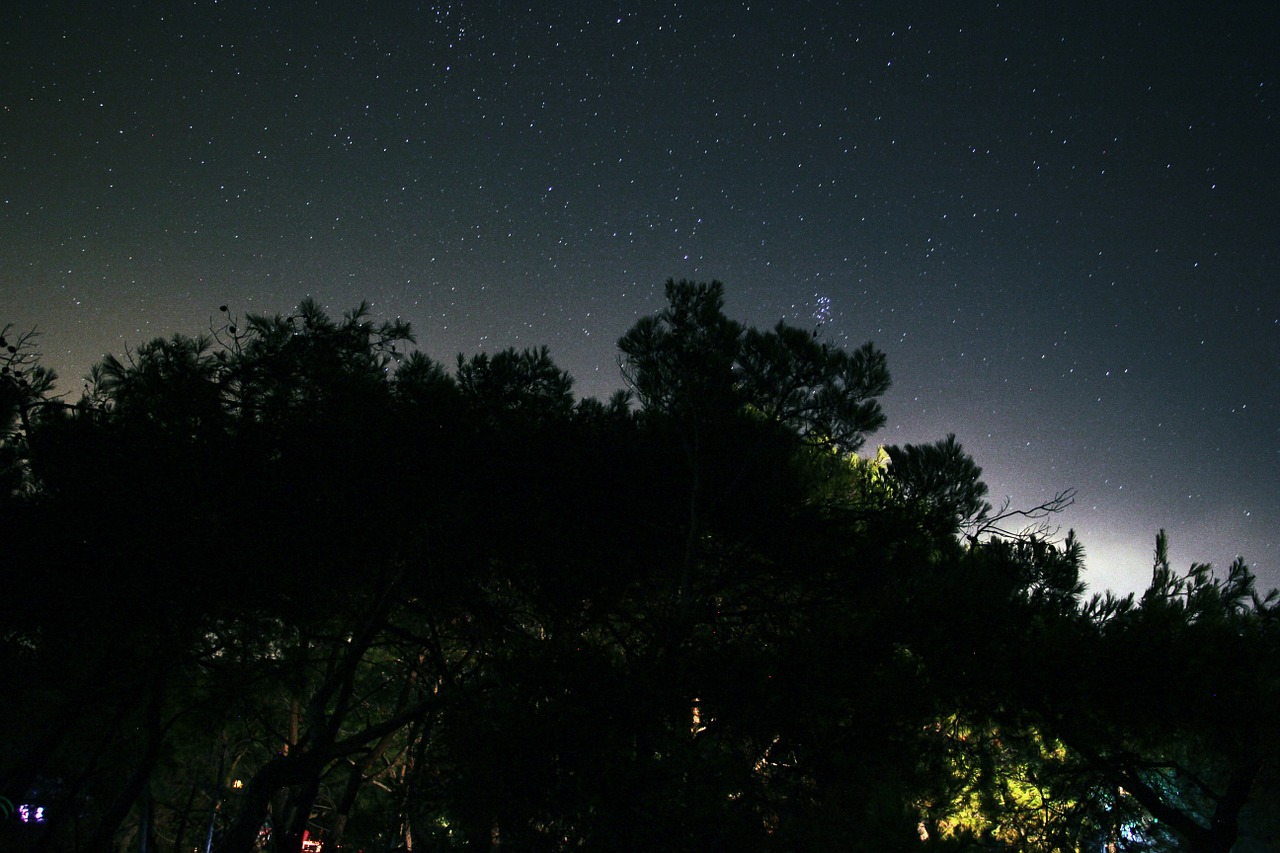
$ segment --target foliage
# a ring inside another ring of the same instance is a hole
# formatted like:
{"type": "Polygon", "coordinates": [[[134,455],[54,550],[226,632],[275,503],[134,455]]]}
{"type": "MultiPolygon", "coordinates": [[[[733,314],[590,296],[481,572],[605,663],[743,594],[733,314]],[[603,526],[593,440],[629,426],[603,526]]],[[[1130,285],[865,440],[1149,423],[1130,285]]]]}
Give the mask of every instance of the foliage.
{"type": "Polygon", "coordinates": [[[11,472],[0,517],[14,574],[1,607],[0,673],[18,689],[0,712],[5,731],[33,734],[0,742],[0,795],[42,803],[50,819],[39,826],[0,821],[4,849],[300,849],[305,831],[334,849],[698,850],[1131,849],[1225,850],[1259,818],[1244,803],[1275,775],[1280,747],[1272,725],[1280,677],[1275,596],[1260,597],[1243,561],[1219,578],[1208,566],[1173,572],[1162,533],[1151,587],[1143,597],[1083,599],[1081,543],[1004,527],[1015,517],[1038,522],[1071,499],[1068,491],[1031,510],[991,509],[978,465],[954,439],[854,455],[885,419],[877,401],[890,384],[883,355],[870,344],[849,352],[785,324],[761,332],[726,318],[720,284],[667,283],[668,307],[631,328],[619,343],[626,390],[607,402],[573,399],[571,379],[544,348],[460,356],[451,371],[417,350],[407,324],[372,320],[365,305],[336,319],[308,300],[289,316],[224,317],[208,336],[160,338],[94,367],[84,400],[72,407],[55,402],[28,335],[10,345],[0,443],[11,472]]]}
{"type": "Polygon", "coordinates": [[[952,533],[957,525],[973,525],[980,522],[990,512],[990,505],[983,500],[988,488],[981,480],[982,469],[964,452],[953,434],[934,444],[887,448],[889,475],[900,497],[914,508],[929,523],[941,525],[943,530],[952,533]]]}
{"type": "Polygon", "coordinates": [[[647,412],[673,416],[685,430],[694,430],[703,421],[748,408],[813,443],[832,446],[846,453],[857,452],[869,434],[884,424],[884,416],[876,399],[888,390],[890,382],[884,354],[869,343],[851,353],[821,341],[812,333],[779,323],[772,331],[748,330],[723,315],[723,286],[719,283],[666,282],[667,307],[654,316],[641,319],[619,340],[624,377],[647,412]]]}
{"type": "Polygon", "coordinates": [[[50,396],[57,378],[54,372],[39,364],[38,333],[34,330],[15,334],[11,323],[0,328],[0,495],[10,495],[30,485],[25,476],[27,449],[26,437],[39,410],[52,402],[50,396]]]}

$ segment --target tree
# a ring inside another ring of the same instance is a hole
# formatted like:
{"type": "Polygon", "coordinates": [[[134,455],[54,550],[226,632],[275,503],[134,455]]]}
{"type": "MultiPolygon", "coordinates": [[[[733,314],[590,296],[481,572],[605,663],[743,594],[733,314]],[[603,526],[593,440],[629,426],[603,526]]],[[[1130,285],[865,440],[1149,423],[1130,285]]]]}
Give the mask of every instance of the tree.
{"type": "Polygon", "coordinates": [[[723,287],[718,281],[708,284],[667,281],[668,306],[656,315],[640,319],[620,340],[623,375],[646,412],[674,417],[684,430],[696,432],[701,424],[749,409],[814,444],[830,446],[846,453],[857,451],[869,435],[885,423],[877,400],[891,385],[884,355],[869,343],[851,353],[818,340],[816,334],[780,323],[771,331],[747,329],[723,315],[723,287]]]}
{"type": "Polygon", "coordinates": [[[953,433],[943,440],[925,445],[894,446],[886,448],[889,463],[888,478],[894,485],[899,497],[932,526],[944,535],[953,536],[963,526],[975,527],[986,518],[992,507],[984,500],[988,488],[980,479],[983,470],[963,450],[953,433]]]}
{"type": "Polygon", "coordinates": [[[780,323],[768,333],[749,328],[744,335],[735,369],[738,389],[748,404],[771,420],[791,428],[808,442],[850,453],[858,451],[869,435],[884,425],[885,417],[876,399],[888,390],[890,383],[885,355],[869,343],[851,352],[818,340],[816,329],[812,333],[780,323]]]}
{"type": "Polygon", "coordinates": [[[813,340],[813,335],[780,324],[770,333],[747,328],[723,315],[723,285],[667,281],[667,308],[636,323],[619,341],[623,377],[641,405],[641,416],[659,438],[677,447],[684,466],[685,540],[676,595],[683,611],[691,607],[699,543],[709,526],[728,525],[746,533],[747,519],[769,514],[766,508],[794,500],[802,486],[795,476],[813,448],[853,451],[884,421],[876,398],[890,386],[884,356],[869,344],[852,354],[813,340]]]}
{"type": "Polygon", "coordinates": [[[718,281],[707,284],[668,280],[665,291],[669,305],[657,314],[638,321],[619,341],[623,376],[646,412],[668,414],[692,430],[705,419],[735,408],[738,401],[733,382],[733,367],[740,351],[742,326],[723,315],[723,287],[718,281]]]}
{"type": "MultiPolygon", "coordinates": [[[[1124,849],[1228,851],[1238,842],[1252,791],[1278,762],[1280,744],[1270,722],[1279,703],[1280,659],[1277,655],[1275,592],[1264,598],[1255,593],[1253,576],[1240,560],[1221,578],[1202,563],[1179,575],[1168,565],[1166,536],[1160,532],[1152,584],[1141,598],[1104,595],[1082,602],[1082,551],[1072,535],[1058,548],[1039,538],[970,542],[957,571],[931,581],[939,609],[922,612],[919,650],[949,707],[960,709],[970,725],[990,726],[1002,745],[1033,737],[1056,747],[1037,760],[1033,754],[1025,775],[1040,781],[1065,808],[1054,818],[1055,832],[1069,831],[1080,845],[1124,849]]],[[[1000,808],[983,807],[984,820],[999,818],[1000,808]]],[[[966,826],[980,823],[969,813],[966,826]]]]}
{"type": "Polygon", "coordinates": [[[889,387],[884,357],[870,345],[848,352],[784,324],[762,332],[726,318],[720,284],[667,283],[668,305],[620,340],[626,390],[606,402],[573,400],[571,379],[543,348],[459,357],[452,372],[416,350],[407,324],[374,322],[363,306],[335,320],[309,301],[288,317],[225,318],[208,336],[158,339],[98,366],[81,405],[27,405],[29,427],[4,433],[27,487],[5,493],[10,554],[40,571],[21,573],[8,590],[0,667],[20,689],[0,711],[7,731],[43,724],[44,738],[0,744],[0,775],[12,800],[38,789],[55,818],[23,838],[0,822],[0,845],[57,850],[77,834],[101,850],[130,840],[188,848],[196,837],[223,853],[247,853],[269,825],[275,849],[299,850],[306,831],[333,848],[766,850],[1068,849],[1183,843],[1196,852],[1227,850],[1278,750],[1270,726],[1278,685],[1275,598],[1258,598],[1243,562],[1219,579],[1205,566],[1173,574],[1161,538],[1153,587],[1143,598],[1083,600],[1083,549],[1072,534],[1054,542],[1042,526],[1009,531],[1015,517],[1037,523],[1070,500],[1070,491],[1027,511],[990,508],[979,467],[955,439],[854,455],[883,420],[877,399],[889,387]]]}
{"type": "Polygon", "coordinates": [[[534,350],[502,350],[492,356],[482,353],[468,359],[458,356],[455,380],[463,398],[492,417],[497,412],[507,412],[512,416],[532,422],[548,419],[564,420],[573,408],[572,377],[554,364],[546,347],[534,350]]]}
{"type": "Polygon", "coordinates": [[[1152,583],[1140,598],[1096,597],[1084,611],[1096,628],[1090,672],[1078,674],[1083,691],[1055,696],[1051,720],[1067,744],[1085,758],[1093,770],[1123,790],[1191,852],[1220,853],[1231,850],[1239,838],[1241,816],[1261,772],[1280,761],[1280,742],[1273,723],[1280,702],[1280,640],[1276,592],[1260,597],[1252,573],[1239,558],[1222,577],[1206,564],[1195,564],[1185,573],[1175,573],[1168,560],[1167,537],[1162,530],[1157,538],[1152,583]]]}
{"type": "Polygon", "coordinates": [[[38,334],[34,329],[23,333],[14,333],[12,324],[6,324],[0,331],[0,498],[8,498],[31,485],[25,478],[27,439],[34,418],[40,410],[53,402],[50,396],[57,378],[54,372],[40,364],[40,354],[37,348],[38,334]]]}
{"type": "MultiPolygon", "coordinates": [[[[215,705],[210,728],[223,732],[237,716],[221,696],[207,694],[205,669],[235,660],[242,684],[261,684],[254,671],[291,658],[292,707],[311,715],[298,726],[251,702],[252,713],[284,734],[271,750],[294,745],[290,763],[265,763],[250,775],[255,797],[271,779],[289,779],[297,786],[287,804],[305,822],[314,780],[345,756],[420,718],[424,699],[412,692],[398,701],[370,657],[393,612],[377,602],[399,590],[397,569],[414,537],[390,535],[403,514],[392,491],[396,448],[366,441],[371,424],[385,429],[391,411],[390,376],[395,344],[409,335],[404,324],[372,324],[363,308],[333,322],[311,302],[292,318],[250,317],[242,331],[233,320],[209,337],[159,339],[96,367],[86,401],[37,423],[30,436],[33,494],[28,529],[13,538],[18,548],[39,549],[44,578],[13,590],[26,603],[23,666],[32,688],[12,710],[19,720],[43,714],[54,722],[26,763],[8,764],[6,795],[17,802],[38,772],[63,778],[64,799],[50,814],[70,814],[72,798],[100,803],[92,843],[101,848],[126,824],[168,750],[177,721],[215,705]],[[38,537],[69,520],[88,535],[39,544],[38,537]],[[243,623],[270,626],[275,643],[223,626],[243,623]],[[357,524],[375,545],[368,547],[339,531],[357,524]],[[369,625],[364,643],[346,643],[369,625]]],[[[258,725],[239,732],[256,742],[276,740],[258,725]]],[[[241,823],[253,823],[252,804],[246,796],[241,823]]],[[[167,803],[156,802],[153,818],[165,821],[167,803]]],[[[402,671],[390,684],[404,684],[409,675],[402,671]]]]}

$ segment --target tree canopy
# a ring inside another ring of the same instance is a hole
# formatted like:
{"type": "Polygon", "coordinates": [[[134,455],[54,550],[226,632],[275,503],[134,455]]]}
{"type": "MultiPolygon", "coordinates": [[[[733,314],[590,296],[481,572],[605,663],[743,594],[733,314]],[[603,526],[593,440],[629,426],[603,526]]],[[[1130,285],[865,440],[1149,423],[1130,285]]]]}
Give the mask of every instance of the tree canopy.
{"type": "Polygon", "coordinates": [[[571,378],[543,348],[462,355],[449,367],[424,355],[407,323],[375,321],[364,304],[336,319],[311,300],[286,317],[222,314],[207,334],[157,339],[95,365],[79,403],[52,398],[54,376],[40,367],[35,336],[4,328],[0,363],[0,523],[8,578],[0,609],[0,669],[9,688],[0,718],[0,847],[21,851],[482,850],[1169,850],[1263,850],[1276,839],[1280,641],[1276,594],[1261,595],[1247,566],[1172,568],[1163,531],[1157,538],[1151,587],[1141,596],[1084,595],[1084,546],[1041,525],[1071,492],[1029,509],[992,508],[979,466],[952,435],[930,444],[867,449],[885,419],[879,400],[890,386],[886,357],[870,343],[847,350],[785,323],[760,331],[726,317],[722,285],[669,281],[666,308],[637,322],[618,342],[624,389],[608,401],[575,399],[571,378]]]}

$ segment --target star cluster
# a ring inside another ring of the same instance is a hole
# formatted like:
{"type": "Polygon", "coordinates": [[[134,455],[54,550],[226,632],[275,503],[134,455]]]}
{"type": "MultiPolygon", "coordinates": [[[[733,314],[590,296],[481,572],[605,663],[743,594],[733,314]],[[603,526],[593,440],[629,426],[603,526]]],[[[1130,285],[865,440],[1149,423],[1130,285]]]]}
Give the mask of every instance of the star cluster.
{"type": "Polygon", "coordinates": [[[1069,5],[796,2],[258,3],[201,1],[176,4],[24,4],[0,28],[0,321],[40,326],[45,355],[71,393],[92,361],[159,335],[205,329],[221,303],[241,312],[283,312],[307,294],[340,311],[366,298],[378,314],[408,318],[431,355],[546,344],[587,396],[618,388],[615,341],[636,318],[657,310],[667,277],[725,281],[731,315],[752,323],[819,325],[830,339],[855,346],[870,338],[887,351],[894,379],[883,442],[929,441],[953,431],[984,467],[993,493],[1027,506],[1073,486],[1079,499],[1060,521],[1077,529],[1090,552],[1090,584],[1132,589],[1145,583],[1155,530],[1169,527],[1176,559],[1226,562],[1242,552],[1270,585],[1280,583],[1280,296],[1276,296],[1276,199],[1279,195],[1277,14],[1251,4],[1184,11],[1160,4],[1069,5]]]}

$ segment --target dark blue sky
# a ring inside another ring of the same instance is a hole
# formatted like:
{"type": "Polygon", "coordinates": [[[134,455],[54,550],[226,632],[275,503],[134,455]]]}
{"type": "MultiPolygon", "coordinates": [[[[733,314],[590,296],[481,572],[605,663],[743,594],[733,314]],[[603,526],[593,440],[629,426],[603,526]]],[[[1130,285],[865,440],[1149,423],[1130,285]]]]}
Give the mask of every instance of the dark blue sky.
{"type": "Polygon", "coordinates": [[[587,396],[619,387],[614,343],[637,317],[658,310],[667,277],[724,281],[731,315],[755,324],[824,322],[825,335],[854,346],[870,338],[888,353],[894,380],[882,442],[930,441],[953,431],[984,467],[994,495],[1030,505],[1072,486],[1079,500],[1061,519],[1085,540],[1092,586],[1130,589],[1146,583],[1155,531],[1167,527],[1178,563],[1246,556],[1270,585],[1280,584],[1280,234],[1280,23],[1271,3],[1172,11],[1171,4],[623,2],[10,4],[0,20],[0,320],[41,328],[44,353],[72,393],[93,360],[158,335],[206,330],[222,303],[239,312],[283,312],[309,294],[339,312],[367,298],[377,314],[410,319],[430,355],[546,344],[587,396]]]}

